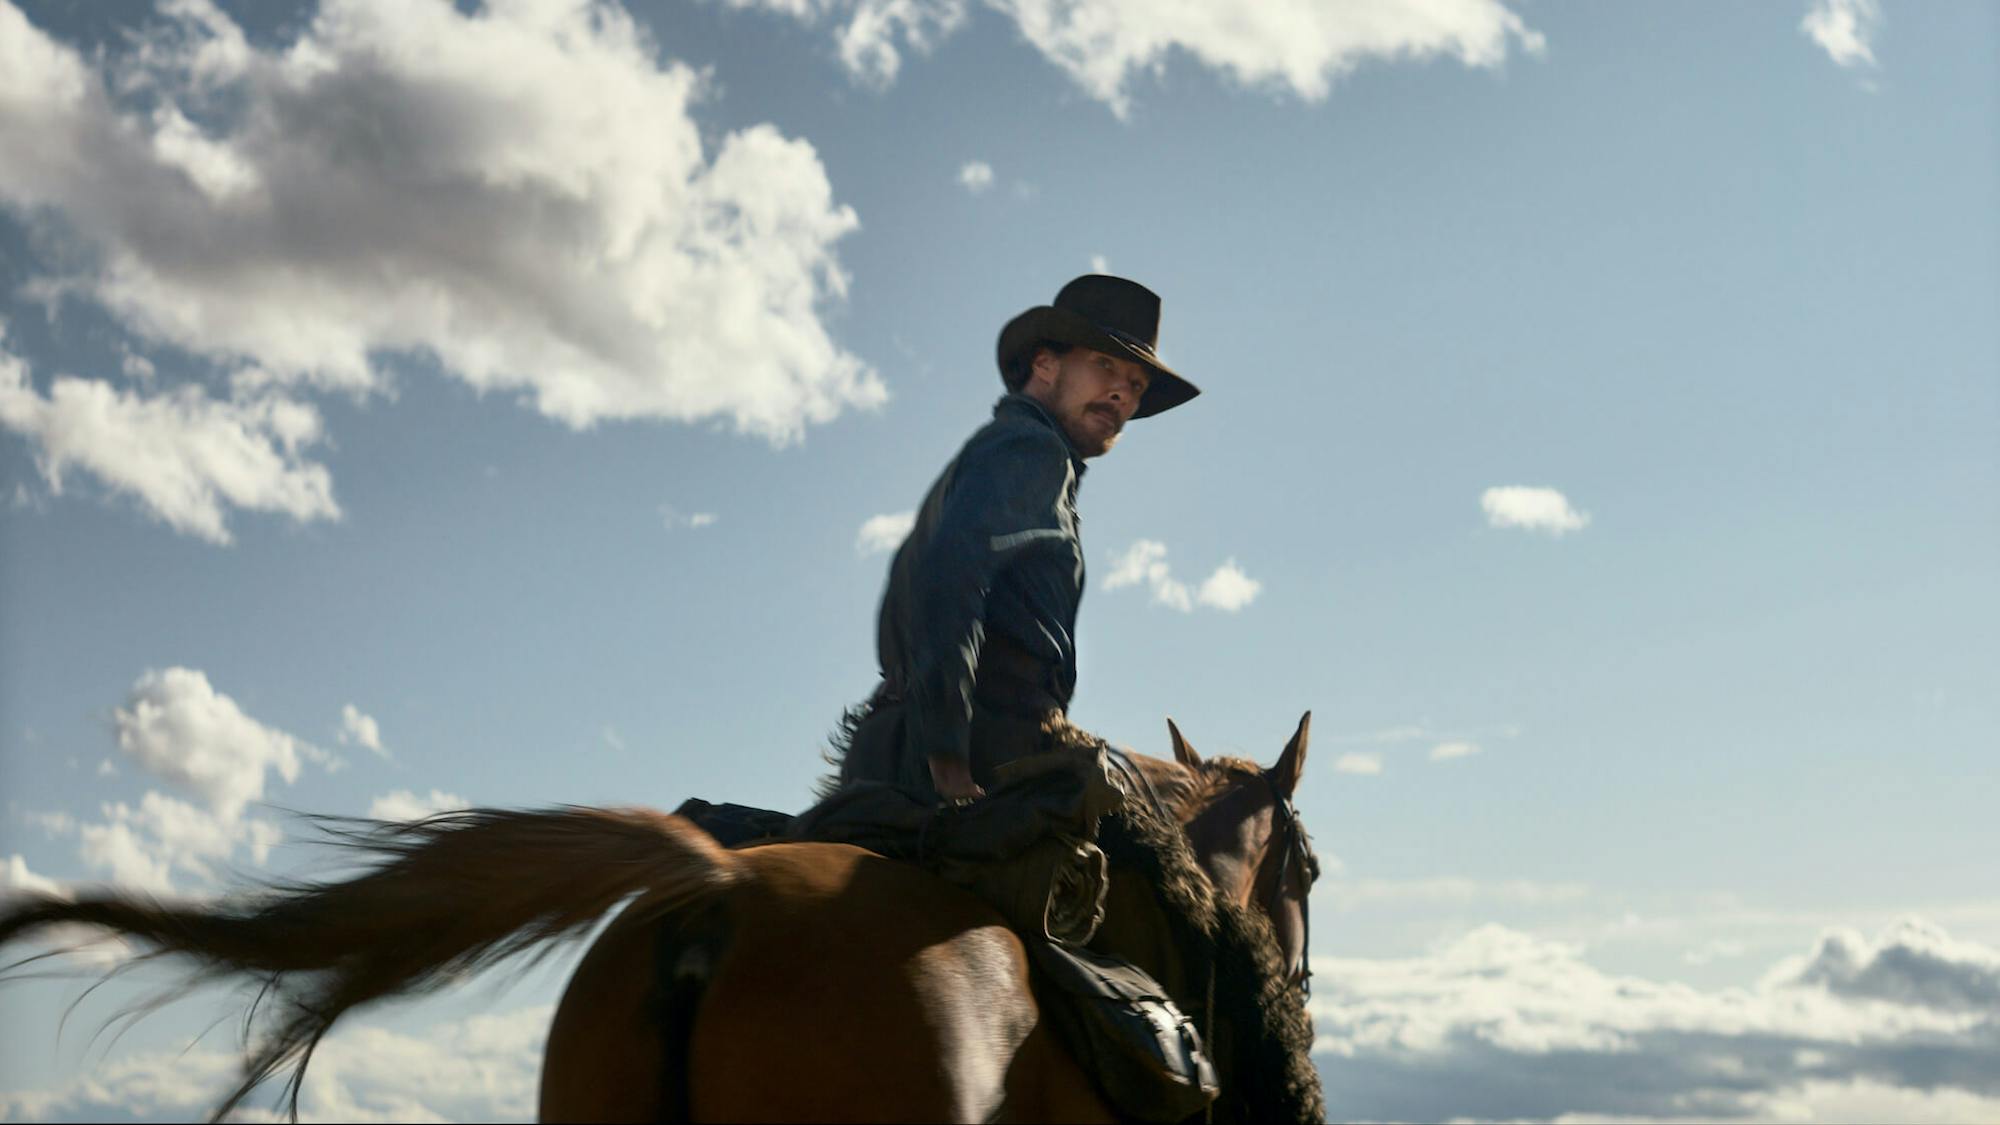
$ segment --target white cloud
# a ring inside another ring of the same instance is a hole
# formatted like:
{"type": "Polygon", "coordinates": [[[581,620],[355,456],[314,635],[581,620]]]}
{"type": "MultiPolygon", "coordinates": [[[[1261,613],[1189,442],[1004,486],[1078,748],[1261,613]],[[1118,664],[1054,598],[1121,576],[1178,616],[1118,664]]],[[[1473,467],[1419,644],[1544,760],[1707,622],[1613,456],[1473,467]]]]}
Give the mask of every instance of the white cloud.
{"type": "Polygon", "coordinates": [[[248,802],[262,798],[267,770],[275,770],[287,783],[296,780],[304,754],[299,739],[249,718],[230,697],[214,690],[203,671],[171,666],[163,671],[149,669],[137,680],[125,705],[113,711],[118,746],[156,776],[188,787],[204,796],[217,812],[233,820],[248,802]]]}
{"type": "Polygon", "coordinates": [[[994,180],[994,172],[990,165],[981,161],[971,161],[962,166],[958,175],[959,183],[973,194],[979,194],[991,186],[994,180]]]}
{"type": "Polygon", "coordinates": [[[1252,5],[1155,5],[1142,0],[995,0],[1016,21],[1023,35],[1085,90],[1123,116],[1130,106],[1128,83],[1137,74],[1162,71],[1171,56],[1186,55],[1244,85],[1285,90],[1311,103],[1326,98],[1334,80],[1367,61],[1425,60],[1445,56],[1471,67],[1498,67],[1516,41],[1532,55],[1543,51],[1544,39],[1498,0],[1348,0],[1278,0],[1252,5]]]}
{"type": "Polygon", "coordinates": [[[698,512],[684,514],[671,504],[662,504],[658,510],[668,531],[682,529],[697,530],[713,525],[717,520],[717,514],[710,512],[698,512]]]}
{"type": "Polygon", "coordinates": [[[341,743],[359,745],[384,758],[391,757],[382,742],[378,723],[374,718],[360,711],[352,703],[343,706],[341,727],[338,738],[341,743]]]}
{"type": "Polygon", "coordinates": [[[1428,756],[1431,761],[1442,761],[1470,756],[1481,752],[1481,747],[1475,743],[1463,740],[1452,740],[1439,743],[1431,749],[1428,756]]]}
{"type": "Polygon", "coordinates": [[[576,0],[496,4],[467,13],[445,0],[325,0],[291,40],[262,47],[205,0],[180,0],[135,44],[88,56],[33,27],[13,4],[0,0],[0,37],[10,55],[0,87],[0,206],[56,218],[95,265],[78,275],[41,279],[37,292],[95,298],[139,335],[219,362],[254,364],[239,390],[302,384],[370,392],[386,387],[377,356],[424,355],[478,390],[517,394],[547,416],[579,428],[604,419],[728,420],[737,430],[784,443],[847,409],[885,401],[880,377],[830,339],[819,310],[846,290],[833,245],[859,225],[851,209],[838,204],[813,146],[762,123],[727,133],[709,151],[690,110],[709,91],[698,71],[665,59],[621,6],[576,0]]]}
{"type": "Polygon", "coordinates": [[[1876,64],[1871,42],[1881,23],[1881,12],[1878,0],[1812,0],[1801,24],[1801,31],[1823,50],[1838,65],[1845,67],[1865,66],[1872,67],[1876,64]]]}
{"type": "Polygon", "coordinates": [[[69,813],[61,811],[29,811],[21,814],[23,820],[40,828],[48,838],[68,835],[76,831],[77,823],[69,813]]]}
{"type": "Polygon", "coordinates": [[[1809,956],[1780,965],[1773,973],[1779,982],[1822,986],[1833,994],[1856,999],[1872,999],[1944,1010],[1991,1013],[2000,1010],[2000,950],[1953,939],[1940,928],[1919,918],[1906,918],[1872,943],[1850,928],[1827,931],[1809,956]]]}
{"type": "Polygon", "coordinates": [[[1314,888],[1315,902],[1325,902],[1342,911],[1387,904],[1405,908],[1417,906],[1487,904],[1518,906],[1544,906],[1582,901],[1590,896],[1590,887],[1580,883],[1553,883],[1530,880],[1476,880],[1460,877],[1442,876],[1416,879],[1386,879],[1376,878],[1332,880],[1323,888],[1314,888]]]}
{"type": "Polygon", "coordinates": [[[1481,495],[1481,505],[1490,526],[1498,528],[1514,527],[1545,531],[1557,536],[1586,527],[1590,521],[1590,514],[1576,512],[1562,493],[1552,488],[1521,486],[1501,486],[1486,489],[1481,495]]]}
{"type": "MultiPolygon", "coordinates": [[[[1392,960],[1315,958],[1315,1055],[1329,1088],[1342,1091],[1347,1118],[1412,1120],[1817,1119],[1852,1120],[1959,1119],[2000,1108],[2000,1024],[1990,1003],[1977,1009],[1961,1006],[1975,995],[1957,991],[1898,992],[1899,1002],[1845,993],[1800,969],[1819,962],[1819,951],[1775,972],[1756,988],[1712,991],[1604,973],[1586,962],[1580,949],[1489,924],[1425,956],[1392,960]]],[[[1896,959],[1896,950],[1922,946],[1941,958],[1932,980],[1977,980],[1997,951],[1957,942],[1946,951],[1933,927],[1925,938],[1887,935],[1862,953],[1865,965],[1896,959]]]]}
{"type": "Polygon", "coordinates": [[[1096,274],[1109,274],[1109,261],[1104,255],[1094,254],[1090,257],[1089,268],[1090,272],[1096,274]]]}
{"type": "Polygon", "coordinates": [[[1114,557],[1112,573],[1104,580],[1103,587],[1108,591],[1144,582],[1151,591],[1153,601],[1187,613],[1193,608],[1192,598],[1185,584],[1172,578],[1170,568],[1165,559],[1167,547],[1156,541],[1142,539],[1134,542],[1123,554],[1114,557]]]}
{"type": "Polygon", "coordinates": [[[225,545],[232,541],[225,514],[228,507],[284,514],[300,522],[341,518],[327,467],[306,459],[302,451],[320,441],[321,419],[312,406],[271,392],[230,400],[217,400],[193,383],[151,394],[115,388],[107,381],[66,376],[55,378],[46,397],[34,388],[25,362],[0,347],[0,425],[24,435],[35,448],[38,468],[53,493],[62,494],[66,471],[73,467],[89,473],[113,490],[137,499],[149,512],[176,530],[225,545]]]}
{"type": "MultiPolygon", "coordinates": [[[[412,1034],[365,1023],[340,1026],[317,1048],[300,1092],[302,1121],[411,1122],[530,1120],[534,1115],[540,1059],[553,1009],[547,1004],[441,1023],[412,1034]]],[[[232,1053],[197,1048],[184,1051],[148,1052],[104,1062],[93,1071],[49,1090],[0,1093],[0,1118],[124,1119],[132,1116],[184,1118],[210,1110],[237,1079],[240,1057],[232,1053]]]]}
{"type": "Polygon", "coordinates": [[[1113,556],[1111,573],[1102,582],[1107,591],[1142,583],[1150,590],[1152,602],[1186,613],[1198,605],[1234,613],[1254,601],[1263,584],[1244,573],[1233,558],[1228,559],[1194,590],[1174,577],[1166,560],[1167,547],[1158,541],[1141,539],[1135,541],[1123,552],[1113,556]]]}
{"type": "Polygon", "coordinates": [[[456,794],[434,789],[425,796],[420,796],[409,790],[398,789],[374,798],[369,807],[367,817],[378,820],[401,821],[420,820],[440,812],[469,808],[470,802],[456,794]]]}
{"type": "Polygon", "coordinates": [[[9,896],[23,892],[67,898],[65,889],[55,881],[33,873],[28,867],[23,857],[17,853],[9,855],[4,863],[0,863],[0,904],[4,904],[9,896]]]}
{"type": "Polygon", "coordinates": [[[835,37],[840,60],[853,78],[875,87],[887,87],[900,71],[903,50],[926,53],[964,23],[967,9],[966,0],[725,0],[734,8],[762,8],[815,24],[831,19],[837,22],[835,37]]]}
{"type": "Polygon", "coordinates": [[[1383,770],[1383,755],[1376,753],[1366,753],[1351,752],[1341,755],[1334,764],[1335,772],[1367,776],[1380,775],[1383,770]]]}
{"type": "Polygon", "coordinates": [[[230,696],[216,691],[202,671],[181,667],[145,671],[136,682],[125,704],[112,712],[118,746],[151,774],[196,793],[203,803],[196,804],[149,790],[135,807],[122,801],[102,805],[103,820],[77,826],[81,858],[120,884],[159,893],[171,893],[176,870],[208,882],[217,878],[216,865],[231,858],[239,847],[247,850],[253,863],[262,865],[283,834],[274,823],[244,815],[247,805],[264,797],[269,772],[288,783],[296,780],[304,760],[335,764],[323,750],[247,716],[230,696]]]}
{"type": "Polygon", "coordinates": [[[872,516],[862,524],[857,535],[855,546],[856,554],[863,556],[893,551],[899,548],[914,526],[915,511],[897,512],[872,516]]]}
{"type": "MultiPolygon", "coordinates": [[[[1504,63],[1513,45],[1539,56],[1545,41],[1500,0],[1270,0],[1252,5],[1151,3],[1146,0],[987,0],[988,5],[1013,21],[1021,35],[1084,90],[1122,116],[1130,106],[1129,82],[1138,74],[1163,72],[1171,58],[1183,55],[1244,85],[1286,91],[1311,103],[1326,98],[1334,80],[1366,62],[1452,58],[1469,67],[1494,68],[1504,63]]],[[[925,52],[965,22],[966,0],[728,0],[735,7],[762,7],[813,23],[836,20],[841,57],[854,77],[879,86],[895,78],[901,59],[897,43],[925,52]]]]}
{"type": "Polygon", "coordinates": [[[1250,604],[1261,593],[1262,583],[1247,576],[1232,558],[1227,560],[1202,582],[1195,596],[1196,603],[1228,612],[1235,612],[1250,604]]]}

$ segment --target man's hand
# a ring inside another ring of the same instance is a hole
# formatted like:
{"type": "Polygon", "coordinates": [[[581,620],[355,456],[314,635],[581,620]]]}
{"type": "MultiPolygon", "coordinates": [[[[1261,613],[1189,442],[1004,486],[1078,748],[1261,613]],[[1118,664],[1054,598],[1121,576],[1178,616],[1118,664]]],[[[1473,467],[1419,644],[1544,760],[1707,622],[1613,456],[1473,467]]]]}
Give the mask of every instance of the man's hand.
{"type": "Polygon", "coordinates": [[[932,754],[927,757],[930,772],[934,787],[940,796],[949,801],[976,799],[985,795],[985,791],[973,781],[968,761],[945,755],[932,754]]]}

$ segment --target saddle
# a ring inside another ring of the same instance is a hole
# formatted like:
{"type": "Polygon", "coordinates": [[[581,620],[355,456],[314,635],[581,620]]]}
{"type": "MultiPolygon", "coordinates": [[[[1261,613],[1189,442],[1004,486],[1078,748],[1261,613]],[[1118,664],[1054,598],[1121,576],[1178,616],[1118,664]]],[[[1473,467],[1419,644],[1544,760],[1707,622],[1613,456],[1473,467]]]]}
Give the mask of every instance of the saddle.
{"type": "Polygon", "coordinates": [[[930,806],[896,785],[854,780],[798,817],[746,806],[690,800],[675,810],[731,848],[800,841],[847,843],[921,866],[980,897],[1005,917],[1030,951],[1031,985],[1058,1032],[1119,1112],[1142,1121],[1180,1121],[1205,1109],[1217,1095],[1217,1080],[1192,1023],[1148,973],[1115,958],[1084,948],[1103,919],[1103,898],[1108,876],[1106,858],[1093,841],[1099,817],[1119,807],[1125,796],[1107,775],[1105,755],[1061,751],[1024,757],[999,767],[988,798],[963,805],[930,806]]]}

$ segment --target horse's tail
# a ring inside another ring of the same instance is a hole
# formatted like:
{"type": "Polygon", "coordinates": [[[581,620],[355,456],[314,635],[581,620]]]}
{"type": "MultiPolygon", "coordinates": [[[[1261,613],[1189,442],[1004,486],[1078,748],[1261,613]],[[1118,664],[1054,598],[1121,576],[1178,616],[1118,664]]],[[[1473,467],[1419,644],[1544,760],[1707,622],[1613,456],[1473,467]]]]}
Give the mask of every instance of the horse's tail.
{"type": "Polygon", "coordinates": [[[274,886],[253,897],[206,905],[173,905],[110,891],[69,901],[33,895],[0,912],[0,945],[49,927],[82,922],[141,942],[158,954],[179,954],[197,962],[199,978],[245,975],[263,980],[257,1000],[270,1013],[264,1035],[250,1046],[242,1082],[214,1112],[219,1120],[264,1080],[289,1067],[287,1098],[295,1120],[301,1079],[315,1047],[341,1013],[375,999],[434,988],[452,977],[579,933],[626,897],[646,891],[663,911],[689,905],[729,886],[737,876],[736,859],[686,819],[646,810],[565,807],[546,811],[467,810],[409,823],[333,822],[337,844],[379,862],[364,874],[346,881],[274,886]]]}

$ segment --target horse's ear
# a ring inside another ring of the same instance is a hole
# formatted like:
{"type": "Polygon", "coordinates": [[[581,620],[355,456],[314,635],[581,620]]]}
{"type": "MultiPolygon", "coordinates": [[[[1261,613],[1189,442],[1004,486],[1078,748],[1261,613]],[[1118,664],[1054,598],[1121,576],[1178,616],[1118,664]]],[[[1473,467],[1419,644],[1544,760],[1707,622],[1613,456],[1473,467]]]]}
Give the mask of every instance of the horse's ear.
{"type": "Polygon", "coordinates": [[[1167,718],[1167,723],[1174,755],[1177,762],[1190,770],[1201,769],[1202,761],[1199,755],[1187,741],[1171,718],[1167,718]]]}
{"type": "Polygon", "coordinates": [[[1297,729],[1270,773],[1278,791],[1289,800],[1302,777],[1307,752],[1311,714],[1309,710],[1303,716],[1297,729]]]}

